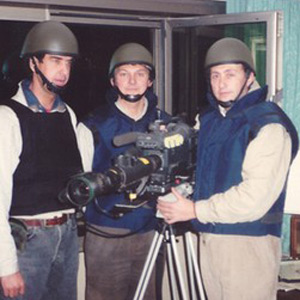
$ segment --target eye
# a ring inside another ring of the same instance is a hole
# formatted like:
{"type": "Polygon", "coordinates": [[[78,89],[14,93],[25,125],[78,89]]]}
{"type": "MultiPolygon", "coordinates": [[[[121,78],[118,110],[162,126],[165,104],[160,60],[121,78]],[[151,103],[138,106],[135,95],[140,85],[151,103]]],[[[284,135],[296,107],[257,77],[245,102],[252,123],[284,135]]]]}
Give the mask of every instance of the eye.
{"type": "Polygon", "coordinates": [[[73,61],[71,60],[66,62],[67,66],[71,68],[71,67],[73,63],[73,61]]]}
{"type": "Polygon", "coordinates": [[[126,72],[122,72],[122,71],[118,73],[118,76],[121,77],[126,77],[127,75],[127,73],[126,72]]]}
{"type": "Polygon", "coordinates": [[[212,75],[211,73],[210,79],[213,80],[217,80],[219,78],[219,74],[213,73],[212,75]]]}
{"type": "Polygon", "coordinates": [[[227,76],[228,78],[232,78],[236,76],[237,75],[233,72],[229,72],[228,74],[227,72],[227,76]]]}
{"type": "Polygon", "coordinates": [[[142,78],[146,77],[147,75],[147,73],[143,71],[139,72],[138,71],[138,76],[142,78]]]}
{"type": "Polygon", "coordinates": [[[51,60],[53,63],[58,64],[59,64],[61,60],[59,58],[53,57],[52,56],[51,60]]]}

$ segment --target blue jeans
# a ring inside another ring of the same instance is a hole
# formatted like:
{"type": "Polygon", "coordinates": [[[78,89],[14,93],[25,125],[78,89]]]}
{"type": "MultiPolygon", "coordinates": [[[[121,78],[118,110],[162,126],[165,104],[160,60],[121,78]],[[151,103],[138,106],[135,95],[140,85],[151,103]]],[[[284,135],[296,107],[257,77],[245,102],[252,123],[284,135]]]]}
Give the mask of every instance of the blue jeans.
{"type": "MultiPolygon", "coordinates": [[[[77,231],[76,220],[74,218],[68,220],[65,224],[52,227],[28,227],[28,238],[25,250],[18,252],[18,260],[20,271],[25,281],[25,296],[14,298],[16,300],[77,300],[77,282],[78,260],[79,245],[77,231]]],[[[0,298],[1,299],[13,299],[11,298],[0,298]]]]}

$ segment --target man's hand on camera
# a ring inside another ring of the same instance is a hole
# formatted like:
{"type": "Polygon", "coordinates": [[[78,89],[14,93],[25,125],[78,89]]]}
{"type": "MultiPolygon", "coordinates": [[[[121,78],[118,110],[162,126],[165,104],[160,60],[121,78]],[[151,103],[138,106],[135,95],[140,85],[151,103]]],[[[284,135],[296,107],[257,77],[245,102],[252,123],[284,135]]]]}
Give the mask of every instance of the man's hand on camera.
{"type": "Polygon", "coordinates": [[[190,220],[196,218],[195,207],[195,206],[194,202],[184,197],[174,188],[172,188],[172,194],[176,197],[176,201],[171,203],[164,201],[160,196],[158,199],[157,209],[161,212],[164,218],[165,222],[169,224],[173,224],[177,222],[181,222],[190,220]]]}

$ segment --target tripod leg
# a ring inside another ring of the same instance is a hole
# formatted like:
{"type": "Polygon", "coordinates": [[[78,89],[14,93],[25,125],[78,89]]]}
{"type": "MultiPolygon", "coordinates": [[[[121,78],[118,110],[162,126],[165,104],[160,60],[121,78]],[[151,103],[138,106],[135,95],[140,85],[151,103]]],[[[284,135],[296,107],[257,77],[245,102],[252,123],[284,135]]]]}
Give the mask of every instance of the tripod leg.
{"type": "Polygon", "coordinates": [[[174,262],[172,253],[172,249],[171,242],[169,238],[169,234],[167,233],[166,232],[165,236],[167,247],[167,257],[168,265],[167,263],[168,269],[169,280],[170,286],[171,298],[172,300],[176,300],[177,298],[177,293],[176,295],[177,290],[175,289],[176,283],[175,271],[174,266],[174,262]]]}
{"type": "Polygon", "coordinates": [[[194,274],[193,263],[190,252],[191,251],[188,242],[187,244],[187,239],[185,234],[184,236],[184,240],[185,252],[187,263],[187,272],[189,287],[192,299],[197,299],[197,294],[195,280],[194,274]]]}
{"type": "Polygon", "coordinates": [[[200,272],[200,270],[195,253],[190,232],[186,232],[185,235],[185,237],[187,245],[187,249],[188,255],[192,261],[192,262],[194,269],[194,274],[195,274],[198,285],[198,290],[200,295],[200,299],[205,300],[205,295],[201,277],[200,272]]]}
{"type": "Polygon", "coordinates": [[[142,300],[144,296],[150,277],[160,248],[163,241],[164,235],[164,233],[166,229],[166,225],[164,225],[164,226],[161,233],[155,232],[155,234],[150,248],[147,256],[141,276],[134,296],[134,300],[138,300],[138,299],[142,300]]]}
{"type": "Polygon", "coordinates": [[[182,269],[180,265],[179,257],[176,245],[175,235],[174,234],[173,229],[170,224],[169,226],[170,234],[170,238],[174,260],[177,272],[179,281],[179,285],[182,297],[183,300],[187,300],[188,299],[184,283],[183,274],[182,269]]]}

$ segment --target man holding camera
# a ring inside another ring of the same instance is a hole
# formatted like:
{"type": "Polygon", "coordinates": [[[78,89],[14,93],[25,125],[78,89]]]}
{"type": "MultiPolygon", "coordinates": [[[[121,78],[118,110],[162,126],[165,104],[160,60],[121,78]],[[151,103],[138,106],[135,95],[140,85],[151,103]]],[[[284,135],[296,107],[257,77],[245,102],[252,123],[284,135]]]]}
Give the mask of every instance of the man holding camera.
{"type": "Polygon", "coordinates": [[[77,142],[75,113],[61,100],[60,93],[68,83],[73,60],[79,54],[77,41],[71,30],[61,23],[53,21],[47,21],[36,24],[27,34],[20,56],[27,60],[31,73],[31,78],[21,81],[16,95],[3,103],[0,107],[0,166],[0,233],[1,237],[0,258],[1,299],[20,299],[24,300],[43,299],[77,300],[78,239],[76,222],[73,209],[58,200],[58,196],[70,176],[82,170],[82,164],[77,142]]]}
{"type": "MultiPolygon", "coordinates": [[[[125,193],[115,193],[107,195],[103,195],[87,206],[86,214],[87,228],[85,243],[85,250],[87,282],[86,300],[133,299],[134,294],[153,238],[157,221],[155,217],[155,204],[151,202],[119,217],[113,216],[112,211],[114,205],[123,202],[125,198],[125,193]]],[[[93,165],[93,171],[103,173],[113,165],[113,160],[128,149],[132,144],[119,147],[114,146],[113,141],[114,137],[130,132],[147,132],[150,124],[157,120],[168,120],[169,116],[157,108],[157,98],[152,89],[155,72],[151,53],[143,46],[136,43],[128,43],[119,47],[114,53],[111,59],[109,69],[109,76],[111,87],[106,96],[106,105],[94,111],[84,123],[90,128],[93,133],[95,147],[93,165]]],[[[156,299],[155,275],[153,275],[150,281],[146,292],[145,299],[156,299]]]]}
{"type": "Polygon", "coordinates": [[[159,199],[157,208],[162,212],[168,224],[191,220],[194,230],[200,233],[200,267],[208,299],[228,299],[232,300],[247,299],[276,299],[278,274],[281,255],[281,247],[280,238],[287,176],[290,165],[298,149],[298,138],[296,130],[290,120],[276,104],[266,100],[267,87],[258,88],[255,78],[255,69],[250,50],[239,39],[225,38],[214,43],[208,51],[205,62],[205,67],[210,85],[208,95],[210,106],[200,117],[200,127],[198,141],[196,179],[193,201],[183,198],[176,190],[172,190],[178,201],[168,204],[159,199]]]}

